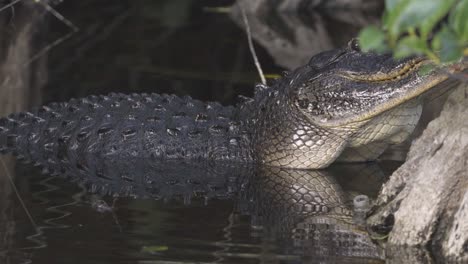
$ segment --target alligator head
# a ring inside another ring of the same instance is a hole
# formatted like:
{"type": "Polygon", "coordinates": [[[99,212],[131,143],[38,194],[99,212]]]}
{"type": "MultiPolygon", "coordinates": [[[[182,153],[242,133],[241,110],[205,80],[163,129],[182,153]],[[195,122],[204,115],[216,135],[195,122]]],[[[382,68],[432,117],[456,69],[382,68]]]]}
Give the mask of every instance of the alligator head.
{"type": "Polygon", "coordinates": [[[325,167],[338,158],[344,151],[348,152],[353,149],[354,160],[371,160],[377,158],[389,144],[398,143],[407,138],[417,124],[421,111],[421,104],[418,98],[427,91],[448,78],[447,72],[460,70],[461,65],[436,69],[424,74],[420,70],[422,66],[431,63],[421,57],[412,57],[399,60],[394,59],[391,54],[364,53],[360,49],[354,39],[346,47],[321,53],[313,57],[307,65],[299,68],[278,82],[268,90],[267,99],[260,100],[261,110],[255,114],[255,121],[260,124],[254,139],[256,149],[265,163],[277,166],[301,168],[320,168],[325,167]]]}

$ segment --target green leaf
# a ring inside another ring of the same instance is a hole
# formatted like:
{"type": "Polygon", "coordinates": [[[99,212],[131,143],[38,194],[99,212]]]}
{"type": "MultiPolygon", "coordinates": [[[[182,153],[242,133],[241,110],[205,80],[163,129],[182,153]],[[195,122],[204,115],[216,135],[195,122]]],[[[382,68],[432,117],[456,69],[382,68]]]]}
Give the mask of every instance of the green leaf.
{"type": "Polygon", "coordinates": [[[382,29],[384,30],[388,30],[387,26],[389,17],[389,15],[387,11],[384,11],[382,15],[381,22],[382,20],[382,29]]]}
{"type": "Polygon", "coordinates": [[[451,62],[455,61],[459,59],[463,56],[463,51],[461,47],[458,42],[457,35],[451,30],[446,26],[444,26],[441,31],[437,33],[431,43],[433,50],[440,52],[440,58],[442,62],[451,62]]]}
{"type": "Polygon", "coordinates": [[[394,56],[397,58],[401,58],[409,56],[414,54],[419,55],[420,55],[424,54],[427,50],[427,48],[424,40],[421,39],[416,36],[407,36],[403,38],[398,42],[394,52],[394,56]]]}
{"type": "Polygon", "coordinates": [[[378,28],[374,26],[368,26],[361,31],[358,37],[359,43],[360,46],[362,50],[366,52],[371,50],[379,52],[383,52],[387,50],[387,48],[385,44],[385,34],[383,31],[378,28]]]}
{"type": "Polygon", "coordinates": [[[387,14],[385,26],[388,30],[389,35],[391,40],[392,39],[397,39],[400,33],[400,24],[399,19],[401,19],[400,16],[405,8],[409,4],[409,0],[401,0],[399,1],[386,1],[387,6],[386,8],[388,12],[387,14]]]}
{"type": "Polygon", "coordinates": [[[400,2],[405,0],[385,0],[385,7],[387,11],[392,11],[399,3],[400,2]]]}
{"type": "Polygon", "coordinates": [[[435,65],[431,64],[425,64],[427,65],[422,65],[418,71],[421,76],[424,76],[428,74],[434,69],[435,69],[435,65]]]}
{"type": "Polygon", "coordinates": [[[396,37],[407,31],[408,28],[420,28],[423,38],[426,38],[436,24],[442,17],[446,15],[455,2],[455,0],[400,0],[393,8],[390,12],[387,24],[390,34],[396,37]]]}
{"type": "Polygon", "coordinates": [[[430,12],[427,16],[423,18],[420,29],[421,35],[423,39],[427,39],[434,27],[443,17],[447,15],[447,14],[456,2],[455,0],[435,0],[429,2],[434,2],[434,5],[430,12]]]}
{"type": "Polygon", "coordinates": [[[453,11],[450,15],[449,17],[449,21],[450,25],[457,35],[460,41],[460,42],[464,43],[468,42],[468,0],[461,0],[456,6],[453,11]]]}

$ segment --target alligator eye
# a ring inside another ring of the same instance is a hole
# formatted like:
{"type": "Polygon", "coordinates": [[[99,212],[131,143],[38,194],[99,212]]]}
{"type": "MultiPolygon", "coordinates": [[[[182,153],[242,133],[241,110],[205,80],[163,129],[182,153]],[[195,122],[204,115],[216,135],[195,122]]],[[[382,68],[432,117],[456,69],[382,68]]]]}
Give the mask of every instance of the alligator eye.
{"type": "Polygon", "coordinates": [[[361,52],[361,51],[358,40],[355,38],[351,39],[348,43],[348,47],[352,50],[359,52],[361,52]]]}
{"type": "Polygon", "coordinates": [[[335,50],[325,51],[318,54],[312,57],[309,61],[308,66],[314,69],[320,69],[327,66],[336,61],[343,55],[347,52],[343,49],[338,49],[340,50],[335,50]]]}

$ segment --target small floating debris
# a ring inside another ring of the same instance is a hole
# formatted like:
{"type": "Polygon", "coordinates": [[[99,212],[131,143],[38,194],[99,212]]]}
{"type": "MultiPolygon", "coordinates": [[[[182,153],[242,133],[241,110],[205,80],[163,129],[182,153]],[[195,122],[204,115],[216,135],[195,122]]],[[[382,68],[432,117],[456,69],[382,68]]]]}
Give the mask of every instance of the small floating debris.
{"type": "Polygon", "coordinates": [[[360,211],[365,211],[365,212],[369,211],[370,207],[370,200],[368,196],[366,195],[357,195],[353,200],[354,210],[355,212],[360,211]]]}
{"type": "Polygon", "coordinates": [[[366,218],[367,214],[370,209],[370,200],[368,196],[364,195],[357,195],[353,200],[354,211],[354,215],[353,219],[356,225],[365,226],[366,222],[366,218]]]}
{"type": "Polygon", "coordinates": [[[160,245],[154,245],[152,246],[143,246],[141,250],[142,253],[153,254],[158,254],[162,252],[166,251],[170,248],[168,246],[160,245]]]}

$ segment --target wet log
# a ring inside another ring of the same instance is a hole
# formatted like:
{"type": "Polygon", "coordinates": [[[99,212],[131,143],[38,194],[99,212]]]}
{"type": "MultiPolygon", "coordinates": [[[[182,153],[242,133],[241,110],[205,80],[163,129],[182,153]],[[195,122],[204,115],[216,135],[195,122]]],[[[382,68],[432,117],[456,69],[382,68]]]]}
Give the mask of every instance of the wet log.
{"type": "Polygon", "coordinates": [[[402,247],[429,248],[436,259],[445,262],[468,262],[468,93],[468,83],[459,86],[449,97],[439,117],[429,123],[427,128],[411,147],[405,163],[393,173],[388,182],[383,187],[375,204],[376,209],[368,219],[368,225],[375,227],[394,222],[393,228],[389,234],[387,245],[387,254],[389,259],[396,258],[402,253],[397,249],[402,247]]]}

